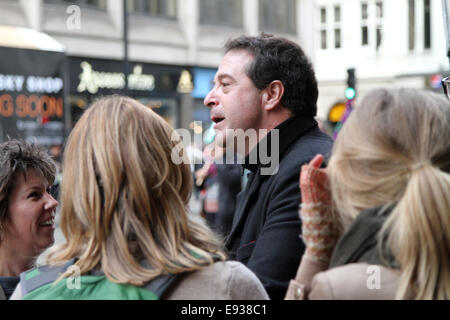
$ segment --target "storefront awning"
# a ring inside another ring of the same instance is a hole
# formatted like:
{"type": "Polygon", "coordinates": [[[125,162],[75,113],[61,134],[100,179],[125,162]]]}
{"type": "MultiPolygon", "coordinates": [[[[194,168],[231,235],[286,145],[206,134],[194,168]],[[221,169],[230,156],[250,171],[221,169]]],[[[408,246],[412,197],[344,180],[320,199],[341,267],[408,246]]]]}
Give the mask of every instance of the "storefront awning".
{"type": "Polygon", "coordinates": [[[9,26],[0,25],[0,47],[8,47],[39,50],[59,52],[64,52],[65,50],[64,46],[60,43],[48,35],[44,33],[28,28],[9,26]]]}

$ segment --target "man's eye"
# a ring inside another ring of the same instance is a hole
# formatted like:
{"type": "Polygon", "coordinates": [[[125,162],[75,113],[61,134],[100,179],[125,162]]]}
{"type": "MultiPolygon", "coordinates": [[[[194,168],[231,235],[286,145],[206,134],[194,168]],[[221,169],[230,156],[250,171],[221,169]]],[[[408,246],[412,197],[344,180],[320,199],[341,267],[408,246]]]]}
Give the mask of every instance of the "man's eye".
{"type": "Polygon", "coordinates": [[[224,82],[222,84],[223,87],[229,86],[231,84],[224,82]]]}

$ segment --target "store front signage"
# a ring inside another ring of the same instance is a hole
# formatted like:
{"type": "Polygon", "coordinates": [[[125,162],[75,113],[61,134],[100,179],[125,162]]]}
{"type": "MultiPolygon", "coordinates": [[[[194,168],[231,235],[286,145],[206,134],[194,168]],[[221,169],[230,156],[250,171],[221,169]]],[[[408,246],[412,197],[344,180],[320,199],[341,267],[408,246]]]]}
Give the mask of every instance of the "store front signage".
{"type": "Polygon", "coordinates": [[[62,90],[63,86],[63,80],[60,78],[30,76],[26,77],[21,75],[8,75],[0,74],[0,91],[7,91],[20,92],[26,90],[33,93],[58,93],[62,90]]]}
{"type": "Polygon", "coordinates": [[[9,138],[23,139],[30,142],[36,142],[44,146],[61,145],[64,140],[64,80],[64,70],[65,55],[61,53],[24,49],[0,47],[0,53],[2,57],[0,61],[0,140],[3,141],[9,138]]]}
{"type": "Polygon", "coordinates": [[[187,69],[177,66],[130,62],[131,72],[126,79],[123,70],[123,62],[112,60],[74,57],[70,57],[71,91],[72,94],[88,94],[92,95],[103,94],[121,94],[125,88],[126,80],[128,81],[129,94],[133,96],[146,96],[150,93],[178,94],[185,93],[190,93],[193,89],[193,84],[192,75],[187,69]]]}
{"type": "Polygon", "coordinates": [[[45,95],[42,96],[21,94],[15,97],[9,94],[2,94],[0,97],[0,116],[8,118],[15,115],[21,118],[29,117],[32,118],[42,117],[47,118],[52,117],[63,118],[63,101],[62,97],[53,97],[45,95]]]}
{"type": "MultiPolygon", "coordinates": [[[[82,73],[79,75],[80,81],[77,87],[77,91],[81,93],[87,91],[92,94],[96,94],[100,88],[103,89],[125,89],[125,74],[117,72],[103,72],[95,71],[89,62],[83,61],[80,65],[82,69],[82,73]]],[[[128,85],[129,89],[133,90],[152,91],[155,87],[155,79],[153,75],[147,75],[142,73],[142,65],[136,65],[133,70],[133,73],[128,76],[128,85]]]]}

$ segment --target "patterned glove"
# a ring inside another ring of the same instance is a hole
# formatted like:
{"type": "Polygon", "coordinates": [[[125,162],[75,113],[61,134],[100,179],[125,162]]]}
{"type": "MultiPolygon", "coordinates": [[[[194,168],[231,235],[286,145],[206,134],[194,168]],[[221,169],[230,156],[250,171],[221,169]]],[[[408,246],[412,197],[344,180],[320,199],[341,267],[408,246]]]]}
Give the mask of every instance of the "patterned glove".
{"type": "Polygon", "coordinates": [[[302,166],[300,178],[300,185],[302,197],[299,214],[302,221],[302,237],[306,247],[305,255],[322,262],[328,263],[335,245],[339,237],[340,232],[337,221],[332,213],[331,202],[331,196],[329,186],[328,177],[325,169],[320,169],[320,166],[323,161],[323,156],[318,155],[308,164],[302,166]]]}

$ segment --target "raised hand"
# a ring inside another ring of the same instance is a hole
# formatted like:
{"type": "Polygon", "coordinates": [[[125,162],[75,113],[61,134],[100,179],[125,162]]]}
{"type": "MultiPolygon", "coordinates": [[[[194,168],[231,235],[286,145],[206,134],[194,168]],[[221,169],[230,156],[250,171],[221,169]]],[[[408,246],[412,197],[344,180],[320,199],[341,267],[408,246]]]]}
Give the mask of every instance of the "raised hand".
{"type": "Polygon", "coordinates": [[[328,263],[331,257],[332,252],[339,236],[339,230],[338,223],[333,214],[331,204],[331,196],[326,169],[319,168],[323,162],[323,156],[318,154],[307,164],[302,166],[300,177],[300,185],[302,201],[299,213],[302,221],[302,237],[306,247],[305,255],[317,260],[328,263]]]}

